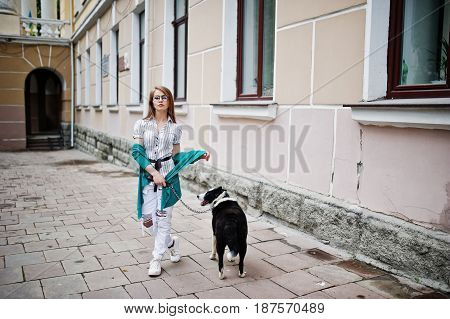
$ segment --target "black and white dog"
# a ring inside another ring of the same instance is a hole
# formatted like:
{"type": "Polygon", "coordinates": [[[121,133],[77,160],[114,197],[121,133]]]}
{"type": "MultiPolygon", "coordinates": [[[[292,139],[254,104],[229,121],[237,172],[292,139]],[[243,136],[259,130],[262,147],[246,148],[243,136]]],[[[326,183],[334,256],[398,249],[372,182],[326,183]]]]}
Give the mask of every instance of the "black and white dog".
{"type": "Polygon", "coordinates": [[[201,205],[204,206],[208,204],[212,205],[212,224],[213,234],[211,259],[215,259],[218,253],[219,260],[218,264],[219,270],[219,278],[223,280],[224,276],[223,267],[223,257],[226,245],[229,249],[227,257],[230,262],[239,253],[239,277],[245,277],[244,266],[244,260],[247,249],[247,244],[246,242],[248,231],[246,216],[236,199],[230,197],[225,189],[219,187],[210,190],[203,194],[197,195],[197,198],[201,200],[201,205]]]}

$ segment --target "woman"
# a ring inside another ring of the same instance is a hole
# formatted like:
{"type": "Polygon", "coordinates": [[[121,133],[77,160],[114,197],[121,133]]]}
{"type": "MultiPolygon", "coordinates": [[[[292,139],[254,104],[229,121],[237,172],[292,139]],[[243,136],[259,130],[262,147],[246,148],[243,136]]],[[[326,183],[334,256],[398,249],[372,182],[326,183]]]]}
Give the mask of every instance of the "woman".
{"type": "MultiPolygon", "coordinates": [[[[146,166],[145,169],[150,175],[151,182],[142,189],[143,200],[142,209],[143,222],[148,228],[152,224],[153,234],[155,237],[155,242],[152,261],[150,262],[148,274],[151,276],[157,276],[161,274],[161,260],[167,248],[170,253],[170,260],[177,263],[180,259],[179,238],[170,234],[173,206],[161,209],[161,201],[162,187],[166,187],[165,177],[174,167],[173,156],[180,152],[180,143],[182,132],[182,126],[176,123],[173,96],[170,90],[165,87],[159,86],[153,89],[150,94],[149,105],[149,113],[145,118],[137,121],[134,126],[134,131],[133,138],[141,145],[145,148],[145,153],[151,164],[146,166]]],[[[206,153],[199,158],[209,160],[210,155],[206,153]]]]}

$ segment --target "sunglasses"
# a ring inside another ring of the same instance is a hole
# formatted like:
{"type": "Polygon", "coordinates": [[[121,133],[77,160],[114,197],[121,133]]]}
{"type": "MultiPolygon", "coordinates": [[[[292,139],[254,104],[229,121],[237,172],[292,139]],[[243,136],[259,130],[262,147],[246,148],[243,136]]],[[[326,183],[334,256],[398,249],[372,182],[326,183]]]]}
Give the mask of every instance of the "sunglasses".
{"type": "Polygon", "coordinates": [[[162,100],[163,101],[167,101],[168,99],[169,98],[165,95],[159,96],[160,95],[155,95],[153,98],[154,101],[158,101],[162,100]]]}

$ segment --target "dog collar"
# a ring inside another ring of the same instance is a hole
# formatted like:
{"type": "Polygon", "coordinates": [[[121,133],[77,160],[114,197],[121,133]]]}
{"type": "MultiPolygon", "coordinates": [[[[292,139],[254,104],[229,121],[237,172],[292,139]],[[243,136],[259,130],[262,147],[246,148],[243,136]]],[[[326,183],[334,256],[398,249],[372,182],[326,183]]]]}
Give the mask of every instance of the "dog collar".
{"type": "Polygon", "coordinates": [[[221,195],[212,202],[212,207],[214,208],[219,204],[222,202],[227,201],[236,201],[237,203],[237,200],[233,198],[229,197],[224,197],[226,192],[225,190],[221,195]]]}

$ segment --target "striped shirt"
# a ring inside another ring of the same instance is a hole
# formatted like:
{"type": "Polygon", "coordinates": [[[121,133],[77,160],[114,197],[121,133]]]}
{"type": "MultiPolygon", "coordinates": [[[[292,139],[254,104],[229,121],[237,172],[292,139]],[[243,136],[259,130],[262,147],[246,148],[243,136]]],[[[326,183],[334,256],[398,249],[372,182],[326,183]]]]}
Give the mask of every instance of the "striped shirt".
{"type": "MultiPolygon", "coordinates": [[[[139,138],[143,139],[143,145],[146,150],[147,157],[152,160],[162,159],[168,156],[172,155],[173,145],[176,144],[180,144],[182,132],[182,126],[173,122],[171,118],[169,117],[165,125],[158,130],[156,121],[154,118],[150,119],[141,119],[137,121],[134,126],[133,137],[135,139],[139,138]]],[[[174,167],[174,163],[172,159],[162,162],[160,171],[161,175],[165,177],[168,172],[174,167]]]]}

